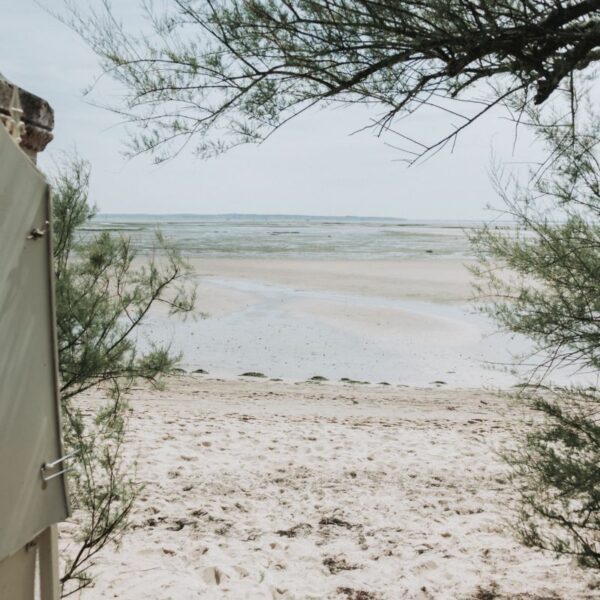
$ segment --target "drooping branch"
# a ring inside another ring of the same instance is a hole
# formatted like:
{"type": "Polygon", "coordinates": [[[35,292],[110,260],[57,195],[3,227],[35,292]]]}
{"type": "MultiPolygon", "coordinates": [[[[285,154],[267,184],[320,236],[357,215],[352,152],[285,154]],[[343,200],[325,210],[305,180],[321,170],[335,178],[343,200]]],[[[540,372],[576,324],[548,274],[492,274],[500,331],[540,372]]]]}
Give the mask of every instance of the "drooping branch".
{"type": "MultiPolygon", "coordinates": [[[[174,0],[172,9],[162,14],[150,13],[153,32],[134,36],[115,18],[106,0],[102,12],[81,13],[72,8],[69,21],[100,57],[104,70],[123,85],[127,93],[126,105],[115,108],[140,127],[132,145],[135,152],[153,152],[159,160],[172,155],[193,137],[200,155],[209,155],[237,144],[262,140],[282,124],[316,103],[361,103],[383,107],[384,111],[374,124],[382,130],[390,127],[396,116],[429,104],[432,97],[460,100],[480,91],[482,82],[500,83],[512,92],[527,90],[534,103],[543,104],[574,71],[588,68],[600,58],[600,0],[561,3],[554,0],[395,0],[174,0]]],[[[491,107],[499,98],[493,95],[484,101],[491,107]]],[[[440,144],[424,144],[435,149],[440,144]]]]}

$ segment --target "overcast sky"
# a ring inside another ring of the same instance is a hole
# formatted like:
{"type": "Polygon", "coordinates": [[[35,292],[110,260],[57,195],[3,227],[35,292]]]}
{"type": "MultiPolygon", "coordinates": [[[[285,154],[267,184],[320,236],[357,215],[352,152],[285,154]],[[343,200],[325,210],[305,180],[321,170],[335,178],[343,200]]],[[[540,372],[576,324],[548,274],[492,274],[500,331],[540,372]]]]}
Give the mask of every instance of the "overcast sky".
{"type": "MultiPolygon", "coordinates": [[[[499,204],[488,178],[492,153],[504,161],[521,160],[531,151],[526,140],[521,139],[516,157],[512,152],[514,130],[498,112],[464,132],[453,153],[444,151],[420,166],[409,167],[398,160],[402,155],[369,132],[350,135],[368,122],[369,114],[360,108],[314,111],[292,122],[262,145],[239,148],[213,160],[203,161],[186,154],[158,167],[146,156],[127,161],[122,155],[127,134],[114,114],[91,105],[82,92],[99,72],[95,57],[76,35],[31,0],[0,0],[3,18],[0,39],[0,72],[11,81],[47,99],[56,111],[55,139],[40,158],[40,166],[48,172],[64,151],[75,150],[92,163],[91,197],[102,212],[139,213],[266,213],[387,216],[421,219],[480,219],[492,216],[485,208],[486,204],[499,204]]],[[[413,135],[428,135],[447,120],[447,116],[421,113],[413,117],[407,126],[413,135]]],[[[136,6],[139,0],[120,0],[119,6],[136,6]]]]}

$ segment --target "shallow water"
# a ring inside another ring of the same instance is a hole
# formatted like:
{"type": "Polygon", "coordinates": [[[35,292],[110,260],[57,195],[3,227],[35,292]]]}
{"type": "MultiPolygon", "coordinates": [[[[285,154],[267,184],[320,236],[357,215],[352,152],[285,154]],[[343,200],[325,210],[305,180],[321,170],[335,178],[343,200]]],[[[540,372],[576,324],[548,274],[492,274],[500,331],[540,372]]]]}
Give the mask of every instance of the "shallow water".
{"type": "Polygon", "coordinates": [[[298,380],[319,376],[335,381],[345,378],[357,381],[378,382],[419,386],[446,385],[454,387],[509,386],[515,382],[515,376],[505,369],[511,361],[511,351],[523,351],[524,342],[495,334],[492,324],[485,318],[474,313],[472,307],[302,289],[242,280],[211,278],[211,284],[230,291],[251,293],[254,299],[239,310],[201,320],[184,320],[155,316],[150,317],[144,327],[144,334],[148,340],[170,343],[183,353],[182,367],[189,371],[201,368],[216,376],[233,377],[249,371],[261,372],[269,377],[298,380]],[[353,312],[365,308],[391,316],[396,312],[407,321],[420,319],[429,323],[425,330],[408,326],[404,331],[385,321],[358,329],[352,319],[353,312]],[[311,306],[324,307],[351,315],[344,321],[329,318],[312,310],[311,306]]]}
{"type": "Polygon", "coordinates": [[[342,259],[347,258],[364,260],[394,258],[464,258],[472,255],[466,233],[481,225],[476,221],[415,221],[387,218],[293,216],[267,215],[98,215],[83,228],[83,236],[89,236],[101,231],[108,231],[129,236],[138,250],[147,251],[153,247],[157,228],[186,255],[192,256],[253,258],[260,257],[290,257],[342,259]]]}

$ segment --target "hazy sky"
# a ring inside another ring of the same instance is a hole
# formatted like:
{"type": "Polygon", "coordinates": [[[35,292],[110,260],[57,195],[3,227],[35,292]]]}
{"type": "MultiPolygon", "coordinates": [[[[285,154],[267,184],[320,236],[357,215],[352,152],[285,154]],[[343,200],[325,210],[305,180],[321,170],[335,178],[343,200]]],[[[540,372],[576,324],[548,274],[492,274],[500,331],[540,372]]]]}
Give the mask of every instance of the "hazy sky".
{"type": "MultiPolygon", "coordinates": [[[[477,219],[489,217],[485,204],[499,204],[488,180],[492,151],[503,160],[518,160],[512,153],[513,129],[498,112],[463,133],[453,153],[444,151],[420,166],[408,167],[398,160],[402,155],[369,132],[350,135],[368,122],[369,113],[359,108],[314,111],[290,123],[262,145],[240,148],[205,162],[186,154],[157,167],[146,156],[127,161],[122,154],[127,134],[116,115],[89,104],[82,92],[99,72],[95,57],[75,34],[30,0],[0,0],[3,18],[0,40],[0,72],[13,82],[47,99],[56,111],[55,139],[40,158],[40,166],[48,172],[64,151],[75,150],[92,163],[91,197],[102,212],[191,213],[272,213],[393,216],[410,218],[477,219]]],[[[406,125],[412,135],[428,135],[447,119],[446,115],[418,114],[406,125]]],[[[531,151],[523,138],[519,143],[520,161],[531,151]]],[[[122,0],[117,5],[137,6],[139,0],[122,0]]],[[[60,6],[58,0],[49,4],[60,6]]]]}

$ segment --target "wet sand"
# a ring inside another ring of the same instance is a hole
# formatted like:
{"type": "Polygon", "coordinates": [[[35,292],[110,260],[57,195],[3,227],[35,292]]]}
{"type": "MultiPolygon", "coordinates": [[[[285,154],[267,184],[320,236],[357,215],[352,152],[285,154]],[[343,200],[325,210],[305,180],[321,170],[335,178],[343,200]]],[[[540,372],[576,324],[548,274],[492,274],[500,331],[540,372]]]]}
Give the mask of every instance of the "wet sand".
{"type": "Polygon", "coordinates": [[[208,318],[181,322],[156,313],[149,319],[144,332],[150,340],[168,343],[183,352],[182,367],[189,371],[203,369],[217,376],[231,378],[247,371],[257,371],[286,380],[301,380],[316,375],[338,380],[344,378],[425,386],[440,380],[453,387],[511,386],[516,380],[504,370],[490,367],[511,362],[511,353],[522,350],[523,343],[495,333],[495,326],[476,312],[469,300],[471,296],[471,277],[463,262],[455,260],[387,260],[217,259],[194,259],[192,261],[198,286],[198,307],[208,318]]]}
{"type": "Polygon", "coordinates": [[[397,299],[465,303],[471,298],[471,277],[466,267],[473,261],[452,259],[406,260],[317,260],[268,258],[264,259],[242,259],[192,258],[190,262],[201,277],[239,279],[282,285],[298,289],[318,290],[397,299]]]}

